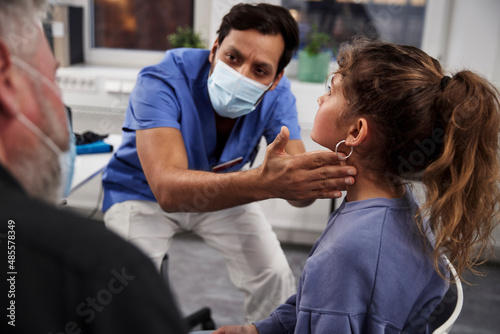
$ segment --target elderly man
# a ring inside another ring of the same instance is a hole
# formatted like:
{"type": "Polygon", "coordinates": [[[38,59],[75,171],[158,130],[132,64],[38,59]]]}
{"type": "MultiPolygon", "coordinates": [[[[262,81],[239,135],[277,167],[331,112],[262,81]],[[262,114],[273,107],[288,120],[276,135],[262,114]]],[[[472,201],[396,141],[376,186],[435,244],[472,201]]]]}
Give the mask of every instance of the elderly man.
{"type": "Polygon", "coordinates": [[[70,181],[65,170],[71,166],[71,160],[61,159],[70,148],[70,133],[65,109],[55,82],[56,62],[41,29],[40,18],[44,11],[44,2],[39,0],[0,0],[0,248],[4,265],[0,275],[3,316],[0,333],[184,333],[185,329],[169,292],[159,277],[153,265],[139,250],[107,230],[102,224],[81,218],[55,208],[52,204],[60,198],[70,181]]]}

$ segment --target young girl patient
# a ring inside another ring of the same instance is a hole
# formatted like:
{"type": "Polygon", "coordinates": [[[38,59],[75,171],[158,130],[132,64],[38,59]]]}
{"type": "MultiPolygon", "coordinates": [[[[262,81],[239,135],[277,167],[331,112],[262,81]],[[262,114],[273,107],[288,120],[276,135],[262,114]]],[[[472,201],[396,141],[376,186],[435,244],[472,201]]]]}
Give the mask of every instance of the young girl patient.
{"type": "Polygon", "coordinates": [[[319,107],[311,136],[314,141],[334,151],[358,170],[355,185],[348,186],[345,201],[331,216],[323,233],[314,246],[304,268],[296,295],[292,296],[266,319],[249,326],[229,326],[219,329],[216,333],[427,333],[427,319],[448,289],[449,276],[444,256],[454,265],[460,277],[465,270],[472,269],[488,245],[497,212],[499,165],[498,161],[499,105],[498,91],[484,79],[469,71],[459,72],[450,77],[444,75],[439,62],[415,47],[357,40],[341,49],[338,59],[339,68],[331,80],[329,90],[318,99],[319,107]],[[423,182],[427,201],[422,206],[416,201],[406,180],[418,180],[423,182]]]}

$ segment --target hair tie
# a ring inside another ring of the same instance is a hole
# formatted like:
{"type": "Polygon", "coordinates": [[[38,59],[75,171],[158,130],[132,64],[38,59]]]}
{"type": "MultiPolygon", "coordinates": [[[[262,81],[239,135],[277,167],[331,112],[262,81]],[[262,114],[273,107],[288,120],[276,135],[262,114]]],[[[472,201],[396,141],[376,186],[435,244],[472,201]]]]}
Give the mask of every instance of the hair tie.
{"type": "Polygon", "coordinates": [[[448,84],[451,79],[451,77],[447,76],[443,76],[440,83],[440,88],[443,93],[444,91],[444,90],[448,84]]]}

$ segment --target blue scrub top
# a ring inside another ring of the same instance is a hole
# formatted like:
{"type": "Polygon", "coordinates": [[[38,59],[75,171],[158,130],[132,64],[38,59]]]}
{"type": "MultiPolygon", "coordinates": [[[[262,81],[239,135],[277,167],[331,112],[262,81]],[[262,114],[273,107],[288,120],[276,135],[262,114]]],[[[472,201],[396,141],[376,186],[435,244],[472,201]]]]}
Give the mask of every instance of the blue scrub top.
{"type": "Polygon", "coordinates": [[[255,159],[260,139],[264,136],[268,143],[272,142],[280,131],[282,126],[287,126],[290,131],[290,139],[301,139],[295,102],[295,98],[291,92],[289,80],[284,76],[277,87],[272,91],[267,92],[261,102],[254,111],[238,119],[220,157],[215,156],[217,141],[215,117],[208,94],[207,83],[210,66],[208,50],[196,49],[176,49],[167,51],[163,60],[158,64],[144,68],[139,74],[136,85],[131,94],[122,130],[123,139],[121,145],[110,161],[103,175],[104,200],[103,212],[114,204],[128,200],[143,200],[156,201],[146,179],[137,154],[135,130],[163,127],[171,127],[180,130],[185,144],[188,160],[188,168],[192,170],[210,171],[213,166],[241,157],[241,162],[224,170],[224,172],[236,171],[255,159]]]}

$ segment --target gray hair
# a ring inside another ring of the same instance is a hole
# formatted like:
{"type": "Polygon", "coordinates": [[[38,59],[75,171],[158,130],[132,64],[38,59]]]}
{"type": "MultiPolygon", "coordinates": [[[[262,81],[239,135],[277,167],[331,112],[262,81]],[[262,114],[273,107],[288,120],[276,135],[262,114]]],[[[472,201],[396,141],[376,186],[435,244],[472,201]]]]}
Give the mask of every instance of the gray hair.
{"type": "Polygon", "coordinates": [[[48,6],[45,0],[0,0],[0,40],[6,44],[12,54],[24,57],[29,56],[34,50],[34,45],[33,41],[38,35],[38,27],[46,15],[48,6]]]}

